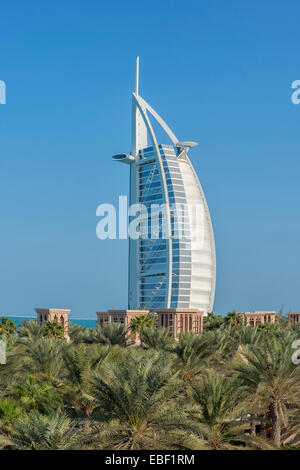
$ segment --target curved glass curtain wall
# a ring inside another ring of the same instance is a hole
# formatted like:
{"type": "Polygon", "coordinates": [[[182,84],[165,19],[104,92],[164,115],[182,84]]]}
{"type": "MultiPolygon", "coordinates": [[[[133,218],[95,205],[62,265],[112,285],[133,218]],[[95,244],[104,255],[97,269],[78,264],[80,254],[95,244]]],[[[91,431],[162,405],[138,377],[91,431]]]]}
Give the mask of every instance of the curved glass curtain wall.
{"type": "MultiPolygon", "coordinates": [[[[168,247],[167,240],[163,239],[162,211],[156,218],[156,223],[151,225],[150,217],[152,204],[165,204],[159,170],[153,146],[139,151],[137,169],[137,186],[138,202],[145,205],[148,211],[148,217],[143,221],[141,231],[147,230],[148,239],[138,239],[138,291],[139,307],[153,310],[165,307],[167,299],[166,282],[168,267],[168,247]]],[[[175,210],[171,213],[172,229],[172,249],[173,262],[172,281],[171,308],[189,308],[190,304],[191,274],[191,247],[189,233],[189,220],[185,220],[185,239],[178,239],[178,222],[175,210]]],[[[185,190],[174,146],[160,145],[159,149],[162,157],[164,170],[166,178],[170,207],[179,204],[187,204],[185,190]]]]}

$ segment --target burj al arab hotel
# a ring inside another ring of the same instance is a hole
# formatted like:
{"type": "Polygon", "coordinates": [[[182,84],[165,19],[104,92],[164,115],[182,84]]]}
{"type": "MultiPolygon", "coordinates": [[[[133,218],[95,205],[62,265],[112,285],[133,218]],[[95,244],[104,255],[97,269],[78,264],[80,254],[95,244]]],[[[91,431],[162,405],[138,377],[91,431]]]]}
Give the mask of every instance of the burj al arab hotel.
{"type": "MultiPolygon", "coordinates": [[[[139,58],[137,58],[135,88],[132,98],[132,140],[130,154],[121,154],[113,155],[113,160],[130,164],[130,205],[141,204],[149,208],[154,204],[163,204],[166,208],[167,237],[158,236],[145,238],[129,238],[129,270],[128,309],[148,309],[152,311],[162,308],[196,308],[206,312],[212,311],[214,301],[216,278],[216,261],[214,235],[209,211],[204,193],[194,169],[188,157],[188,152],[197,143],[188,141],[180,141],[154,109],[139,95],[139,58]],[[184,218],[185,230],[185,238],[174,236],[174,225],[176,221],[171,209],[175,205],[197,206],[203,209],[198,219],[192,216],[184,218]],[[159,144],[154,129],[154,122],[163,129],[167,139],[167,144],[159,144]],[[196,233],[195,228],[200,226],[196,233]]],[[[147,216],[143,222],[144,228],[150,224],[147,216]]]]}

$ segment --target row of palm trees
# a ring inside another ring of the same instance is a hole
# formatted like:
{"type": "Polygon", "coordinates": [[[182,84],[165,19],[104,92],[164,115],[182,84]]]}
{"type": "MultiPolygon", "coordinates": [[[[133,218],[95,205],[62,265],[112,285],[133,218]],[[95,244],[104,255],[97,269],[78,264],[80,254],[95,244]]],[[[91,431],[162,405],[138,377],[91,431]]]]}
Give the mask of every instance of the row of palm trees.
{"type": "Polygon", "coordinates": [[[273,325],[266,327],[243,327],[238,314],[232,312],[224,319],[210,313],[203,334],[182,334],[176,342],[169,329],[156,328],[154,319],[151,315],[134,322],[130,332],[119,324],[109,324],[90,329],[77,325],[70,325],[69,331],[71,342],[66,344],[57,325],[45,326],[35,321],[23,322],[18,330],[11,327],[1,334],[7,345],[7,363],[0,366],[0,447],[15,449],[211,449],[264,449],[297,448],[300,444],[300,367],[292,362],[294,340],[298,339],[300,330],[282,317],[273,325]],[[137,345],[130,341],[131,332],[140,332],[141,344],[137,345]]]}

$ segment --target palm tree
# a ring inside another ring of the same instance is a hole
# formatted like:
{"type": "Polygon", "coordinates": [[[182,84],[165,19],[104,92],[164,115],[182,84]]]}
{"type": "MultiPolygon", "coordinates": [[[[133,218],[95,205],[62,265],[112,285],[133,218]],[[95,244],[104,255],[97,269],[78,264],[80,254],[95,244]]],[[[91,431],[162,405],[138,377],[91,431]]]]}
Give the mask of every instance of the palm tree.
{"type": "Polygon", "coordinates": [[[55,385],[58,385],[57,381],[61,372],[63,365],[62,349],[65,343],[64,343],[53,338],[47,338],[43,337],[35,342],[33,342],[28,339],[24,339],[22,342],[22,352],[29,363],[29,369],[31,373],[37,374],[44,380],[46,380],[55,385]]]}
{"type": "Polygon", "coordinates": [[[50,408],[63,408],[63,403],[57,394],[53,386],[49,383],[44,381],[45,382],[38,383],[35,377],[31,375],[26,377],[25,382],[15,387],[9,395],[14,399],[27,411],[36,410],[43,412],[45,412],[50,408]]]}
{"type": "Polygon", "coordinates": [[[261,339],[261,333],[258,327],[252,326],[242,327],[242,326],[238,328],[237,328],[234,333],[235,335],[238,339],[239,344],[243,346],[243,347],[252,346],[258,345],[261,339]]]}
{"type": "Polygon", "coordinates": [[[110,346],[106,345],[93,344],[91,345],[80,344],[78,345],[71,345],[64,350],[64,360],[67,371],[67,378],[68,382],[64,385],[64,396],[67,400],[67,402],[73,405],[77,413],[82,414],[84,418],[88,418],[96,406],[94,402],[88,394],[88,382],[91,371],[96,371],[110,352],[110,346]]]}
{"type": "Polygon", "coordinates": [[[17,447],[12,445],[12,443],[8,436],[3,434],[0,434],[0,450],[17,450],[17,447]]]}
{"type": "Polygon", "coordinates": [[[173,351],[178,357],[177,365],[181,373],[183,380],[183,385],[186,386],[189,381],[193,380],[203,371],[206,366],[206,362],[213,352],[212,348],[213,338],[211,334],[198,335],[191,333],[187,333],[179,335],[179,339],[174,348],[173,351]]]}
{"type": "Polygon", "coordinates": [[[15,402],[6,398],[7,399],[1,399],[0,402],[0,421],[2,425],[2,430],[3,428],[3,424],[6,424],[11,422],[19,416],[21,415],[22,411],[22,410],[18,403],[15,402]]]}
{"type": "Polygon", "coordinates": [[[145,327],[150,329],[154,328],[155,323],[155,319],[154,315],[150,314],[148,315],[142,315],[138,316],[132,320],[130,325],[130,329],[132,333],[141,333],[145,327]]]}
{"type": "Polygon", "coordinates": [[[10,318],[3,317],[0,321],[0,335],[4,335],[9,337],[17,332],[17,329],[15,324],[13,320],[9,319],[10,318]]]}
{"type": "Polygon", "coordinates": [[[83,343],[90,343],[91,341],[90,337],[91,333],[90,328],[85,328],[84,326],[76,324],[71,324],[73,323],[69,322],[68,330],[71,341],[72,342],[76,344],[83,343]]]}
{"type": "Polygon", "coordinates": [[[284,305],[282,305],[277,314],[275,320],[275,326],[276,326],[282,329],[283,328],[285,328],[289,326],[289,323],[288,316],[283,314],[284,305]]]}
{"type": "Polygon", "coordinates": [[[152,349],[159,350],[169,351],[173,350],[175,343],[172,333],[169,328],[151,328],[145,327],[141,332],[141,341],[142,345],[148,349],[152,349]]]}
{"type": "Polygon", "coordinates": [[[210,375],[204,378],[199,386],[193,385],[191,391],[191,397],[196,406],[190,410],[189,414],[195,424],[195,429],[194,434],[199,438],[199,447],[215,450],[220,450],[233,449],[245,444],[245,438],[242,431],[243,427],[240,417],[243,411],[240,404],[243,399],[243,393],[236,378],[230,378],[218,375],[210,375]]]}
{"type": "Polygon", "coordinates": [[[49,337],[59,338],[63,338],[64,336],[64,329],[62,324],[56,321],[51,321],[53,322],[48,321],[45,326],[45,335],[49,337]]]}
{"type": "Polygon", "coordinates": [[[245,327],[241,325],[236,327],[233,331],[230,329],[224,330],[229,333],[232,339],[236,344],[236,350],[232,360],[239,358],[246,362],[247,362],[247,357],[243,354],[245,350],[249,350],[249,347],[257,345],[261,341],[262,337],[262,333],[258,326],[249,326],[245,327]]]}
{"type": "Polygon", "coordinates": [[[279,447],[283,431],[287,429],[289,421],[289,409],[296,406],[299,407],[300,397],[300,369],[292,363],[291,356],[292,349],[291,344],[292,337],[283,335],[280,340],[274,336],[265,338],[264,343],[260,345],[251,346],[249,351],[244,351],[247,361],[239,361],[235,364],[234,369],[238,374],[249,395],[250,400],[257,405],[265,416],[266,422],[271,428],[271,438],[277,447],[279,447]]]}
{"type": "Polygon", "coordinates": [[[36,411],[31,411],[26,418],[20,418],[13,422],[10,440],[22,449],[37,450],[63,450],[81,447],[79,437],[80,439],[80,433],[75,427],[75,423],[68,418],[66,414],[56,411],[51,411],[47,416],[36,411]]]}
{"type": "Polygon", "coordinates": [[[35,320],[29,320],[25,321],[22,321],[19,327],[19,336],[22,338],[28,338],[32,341],[36,341],[37,340],[43,336],[45,336],[45,324],[42,324],[35,320]]]}
{"type": "Polygon", "coordinates": [[[233,358],[237,352],[239,343],[236,335],[232,334],[232,331],[224,328],[220,328],[209,332],[209,336],[211,339],[211,346],[210,344],[211,353],[209,359],[210,365],[219,369],[222,367],[223,371],[233,358]]]}
{"type": "Polygon", "coordinates": [[[225,325],[228,326],[230,327],[228,328],[233,328],[242,325],[243,321],[243,319],[242,315],[234,310],[234,311],[228,313],[225,318],[225,325]]]}
{"type": "Polygon", "coordinates": [[[218,329],[224,324],[224,318],[220,315],[215,315],[214,312],[209,312],[207,316],[206,318],[205,316],[205,329],[209,330],[213,330],[218,329]]]}
{"type": "Polygon", "coordinates": [[[14,401],[10,400],[6,398],[7,399],[0,399],[0,426],[1,430],[0,435],[0,449],[6,446],[10,447],[12,444],[9,438],[10,433],[12,425],[18,417],[20,417],[23,412],[19,404],[14,401]]]}
{"type": "Polygon", "coordinates": [[[90,371],[97,369],[110,352],[110,347],[107,345],[94,344],[90,345],[81,344],[77,345],[71,345],[63,351],[64,360],[68,371],[68,376],[73,385],[81,385],[86,379],[90,371]]]}
{"type": "Polygon", "coordinates": [[[128,350],[126,360],[122,360],[118,363],[112,361],[107,358],[98,371],[92,374],[90,392],[94,399],[107,415],[109,421],[96,429],[96,433],[90,441],[95,445],[95,439],[99,440],[101,448],[112,449],[147,449],[160,448],[160,436],[167,430],[164,426],[168,427],[169,437],[171,436],[172,427],[174,423],[167,422],[167,417],[170,413],[170,401],[178,394],[177,380],[178,372],[174,371],[172,362],[161,353],[144,351],[128,350]]]}
{"type": "Polygon", "coordinates": [[[115,345],[126,346],[127,340],[127,332],[125,328],[122,324],[116,323],[110,323],[102,325],[104,326],[102,327],[98,325],[92,332],[91,338],[93,342],[111,345],[115,345]]]}

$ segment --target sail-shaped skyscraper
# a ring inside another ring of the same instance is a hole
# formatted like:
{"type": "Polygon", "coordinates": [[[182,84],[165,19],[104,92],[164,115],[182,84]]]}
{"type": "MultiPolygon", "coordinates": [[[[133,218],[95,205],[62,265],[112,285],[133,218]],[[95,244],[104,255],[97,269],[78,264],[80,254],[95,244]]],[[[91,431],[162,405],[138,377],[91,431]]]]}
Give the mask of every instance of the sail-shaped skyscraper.
{"type": "MultiPolygon", "coordinates": [[[[130,205],[143,204],[150,211],[151,206],[163,204],[165,209],[163,222],[168,236],[161,236],[163,232],[158,224],[158,236],[129,238],[129,274],[128,309],[145,308],[154,311],[160,308],[195,308],[207,312],[212,311],[214,300],[216,277],[216,261],[214,235],[208,206],[200,183],[188,156],[188,151],[196,144],[192,142],[180,141],[157,113],[139,94],[139,58],[137,58],[135,91],[132,96],[132,142],[130,154],[114,154],[113,160],[130,164],[130,205]],[[172,209],[177,206],[198,207],[198,216],[192,216],[191,210],[183,217],[184,237],[176,236],[175,226],[177,217],[172,209]],[[170,145],[159,145],[150,118],[158,123],[170,139],[170,145]]],[[[150,216],[144,218],[141,224],[141,232],[150,225],[150,216]]]]}

